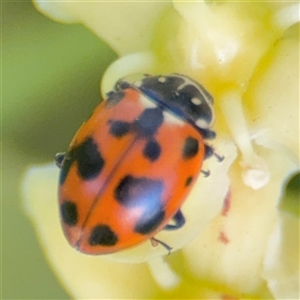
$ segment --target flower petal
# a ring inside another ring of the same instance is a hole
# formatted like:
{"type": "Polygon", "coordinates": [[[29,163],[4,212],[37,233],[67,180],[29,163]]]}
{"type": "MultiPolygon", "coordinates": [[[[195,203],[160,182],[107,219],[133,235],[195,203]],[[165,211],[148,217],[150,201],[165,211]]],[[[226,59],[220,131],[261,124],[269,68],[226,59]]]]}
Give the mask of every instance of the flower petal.
{"type": "MultiPolygon", "coordinates": [[[[142,74],[149,74],[154,73],[155,67],[157,62],[155,56],[150,52],[142,52],[140,53],[136,53],[125,56],[123,56],[111,64],[106,71],[102,78],[101,85],[101,94],[105,100],[105,95],[115,87],[115,84],[118,80],[126,78],[127,80],[129,75],[134,74],[133,76],[139,76],[142,74]]],[[[136,80],[129,80],[129,82],[133,82],[136,80]]]]}
{"type": "Polygon", "coordinates": [[[299,74],[299,46],[300,48],[298,29],[295,27],[270,50],[266,59],[262,61],[252,79],[245,97],[249,104],[248,108],[250,124],[255,138],[259,143],[274,149],[274,150],[284,146],[287,155],[296,163],[299,159],[299,113],[299,74]]]}
{"type": "Polygon", "coordinates": [[[299,231],[300,225],[299,218],[285,212],[281,212],[276,226],[269,240],[264,262],[264,268],[263,277],[267,280],[269,288],[276,299],[299,299],[300,296],[299,291],[299,231]]]}
{"type": "Polygon", "coordinates": [[[235,164],[230,174],[231,182],[231,194],[227,208],[223,214],[215,218],[211,226],[203,232],[193,241],[185,247],[183,251],[187,262],[193,273],[197,277],[221,284],[223,284],[229,288],[234,288],[238,294],[263,295],[270,296],[264,282],[261,277],[262,269],[262,262],[264,257],[268,239],[276,223],[277,214],[276,209],[281,193],[284,180],[297,169],[297,166],[291,162],[284,152],[270,152],[266,149],[261,148],[260,151],[269,166],[272,176],[268,184],[259,190],[254,190],[244,185],[240,176],[239,164],[235,164]]]}
{"type": "Polygon", "coordinates": [[[57,21],[64,22],[81,22],[102,39],[106,41],[118,54],[122,55],[133,52],[145,51],[149,49],[157,23],[161,18],[165,11],[172,5],[171,1],[147,1],[149,2],[139,1],[130,2],[126,1],[110,2],[70,1],[61,1],[63,2],[35,0],[34,3],[38,10],[57,21]]]}
{"type": "Polygon", "coordinates": [[[274,21],[273,25],[266,21],[271,12],[275,13],[278,5],[270,3],[262,3],[260,4],[248,2],[227,2],[225,1],[221,3],[211,2],[175,2],[174,7],[185,21],[180,30],[178,39],[181,40],[180,46],[181,46],[182,63],[186,64],[186,68],[199,72],[203,72],[203,76],[209,76],[224,90],[232,87],[239,88],[246,84],[258,62],[267,50],[282,33],[281,29],[274,21]],[[227,83],[227,87],[224,87],[224,83],[227,83]]]}

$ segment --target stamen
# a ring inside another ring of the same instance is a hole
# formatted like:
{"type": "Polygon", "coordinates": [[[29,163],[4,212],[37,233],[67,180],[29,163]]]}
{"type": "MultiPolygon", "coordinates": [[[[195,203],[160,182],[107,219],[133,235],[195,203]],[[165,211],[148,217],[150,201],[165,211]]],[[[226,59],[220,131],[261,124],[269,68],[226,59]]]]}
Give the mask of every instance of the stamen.
{"type": "Polygon", "coordinates": [[[167,290],[170,289],[175,288],[181,281],[181,280],[177,274],[171,269],[169,264],[165,261],[163,257],[162,256],[149,260],[148,264],[150,271],[154,279],[160,287],[167,290]]]}
{"type": "Polygon", "coordinates": [[[248,130],[243,110],[241,95],[237,92],[232,92],[225,95],[222,100],[220,104],[222,111],[227,123],[229,128],[238,147],[243,157],[243,161],[241,162],[241,166],[244,170],[242,175],[245,185],[249,186],[254,189],[259,189],[269,182],[270,177],[270,173],[267,166],[265,161],[255,153],[251,143],[251,139],[248,130]]]}

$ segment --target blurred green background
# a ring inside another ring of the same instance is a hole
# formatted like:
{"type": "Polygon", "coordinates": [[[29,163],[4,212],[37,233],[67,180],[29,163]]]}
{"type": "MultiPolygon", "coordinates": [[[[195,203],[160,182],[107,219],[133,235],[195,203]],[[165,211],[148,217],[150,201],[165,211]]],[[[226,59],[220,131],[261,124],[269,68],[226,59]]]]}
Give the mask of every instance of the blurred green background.
{"type": "Polygon", "coordinates": [[[99,83],[103,72],[116,56],[106,45],[81,25],[64,25],[51,21],[36,11],[31,2],[2,2],[2,146],[2,228],[2,258],[1,262],[2,280],[1,299],[69,299],[68,295],[63,290],[48,266],[34,234],[33,228],[22,211],[20,189],[23,175],[30,165],[53,162],[55,153],[65,150],[75,132],[100,101],[99,83]]]}

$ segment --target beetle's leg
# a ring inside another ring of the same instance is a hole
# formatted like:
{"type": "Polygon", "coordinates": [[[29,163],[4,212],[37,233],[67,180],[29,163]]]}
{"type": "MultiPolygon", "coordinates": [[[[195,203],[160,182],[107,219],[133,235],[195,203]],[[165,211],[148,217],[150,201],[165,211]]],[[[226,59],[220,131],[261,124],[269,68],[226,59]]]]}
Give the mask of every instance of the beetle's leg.
{"type": "Polygon", "coordinates": [[[201,170],[201,173],[205,176],[203,177],[208,177],[210,175],[210,171],[209,170],[205,171],[207,170],[201,170]]]}
{"type": "Polygon", "coordinates": [[[224,156],[221,156],[216,153],[212,147],[206,144],[204,144],[205,149],[204,150],[205,152],[204,159],[206,159],[212,156],[213,155],[215,156],[218,161],[218,162],[222,162],[224,158],[224,156]]]}
{"type": "Polygon", "coordinates": [[[165,243],[160,240],[156,239],[157,238],[152,237],[150,240],[153,247],[157,246],[157,244],[159,244],[163,246],[168,252],[168,255],[170,255],[172,248],[173,247],[171,247],[165,243]]]}
{"type": "Polygon", "coordinates": [[[133,86],[128,82],[124,80],[121,79],[117,81],[115,85],[115,90],[117,91],[121,91],[129,88],[133,86]]]}
{"type": "Polygon", "coordinates": [[[185,223],[185,218],[181,210],[178,210],[176,214],[174,215],[172,219],[174,220],[175,224],[168,224],[162,229],[167,230],[176,230],[182,227],[185,223]]]}
{"type": "MultiPolygon", "coordinates": [[[[225,156],[220,156],[216,153],[212,147],[206,144],[204,144],[205,149],[204,150],[205,152],[204,159],[206,159],[212,156],[212,155],[216,157],[217,161],[219,162],[223,161],[224,157],[225,156]]],[[[210,171],[208,170],[201,170],[201,173],[205,176],[203,177],[208,177],[210,175],[210,171]]]]}
{"type": "Polygon", "coordinates": [[[55,164],[60,168],[62,167],[62,163],[65,157],[65,152],[61,153],[57,153],[55,156],[55,164]]]}

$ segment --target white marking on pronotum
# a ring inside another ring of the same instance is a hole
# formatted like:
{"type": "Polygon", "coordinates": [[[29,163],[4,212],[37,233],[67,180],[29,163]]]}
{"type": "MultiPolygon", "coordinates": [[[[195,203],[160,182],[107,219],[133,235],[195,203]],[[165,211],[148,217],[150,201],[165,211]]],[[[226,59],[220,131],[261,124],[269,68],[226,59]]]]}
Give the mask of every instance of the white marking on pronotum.
{"type": "Polygon", "coordinates": [[[175,124],[181,126],[182,126],[186,123],[183,120],[170,112],[163,112],[164,120],[167,123],[175,124]]]}
{"type": "Polygon", "coordinates": [[[201,99],[195,97],[194,96],[191,100],[192,103],[196,105],[198,105],[202,104],[202,103],[201,99]]]}
{"type": "Polygon", "coordinates": [[[187,79],[183,77],[177,76],[183,79],[184,81],[179,87],[178,85],[177,91],[179,91],[185,87],[187,84],[188,86],[188,79],[187,79]]]}
{"type": "Polygon", "coordinates": [[[166,78],[164,77],[158,77],[158,81],[161,83],[162,83],[166,82],[166,78]]]}
{"type": "Polygon", "coordinates": [[[134,86],[139,87],[141,87],[142,83],[142,81],[140,80],[135,82],[134,81],[134,86]]]}
{"type": "Polygon", "coordinates": [[[143,94],[141,94],[139,98],[141,105],[145,108],[156,108],[157,106],[157,104],[153,101],[151,101],[148,97],[143,94]]]}
{"type": "MultiPolygon", "coordinates": [[[[204,105],[206,104],[209,108],[211,112],[212,115],[209,123],[203,119],[198,121],[200,125],[196,125],[202,128],[207,128],[211,126],[214,120],[214,112],[212,102],[213,102],[212,98],[202,85],[192,79],[183,76],[179,74],[172,74],[172,76],[180,78],[184,80],[184,83],[180,85],[177,89],[177,91],[178,91],[188,85],[191,85],[195,87],[199,92],[201,94],[202,102],[201,104],[204,105]]],[[[201,100],[198,98],[197,98],[197,99],[201,100]]]]}
{"type": "Polygon", "coordinates": [[[206,120],[199,118],[199,119],[195,121],[195,123],[199,128],[206,129],[210,127],[210,125],[206,120]]]}

